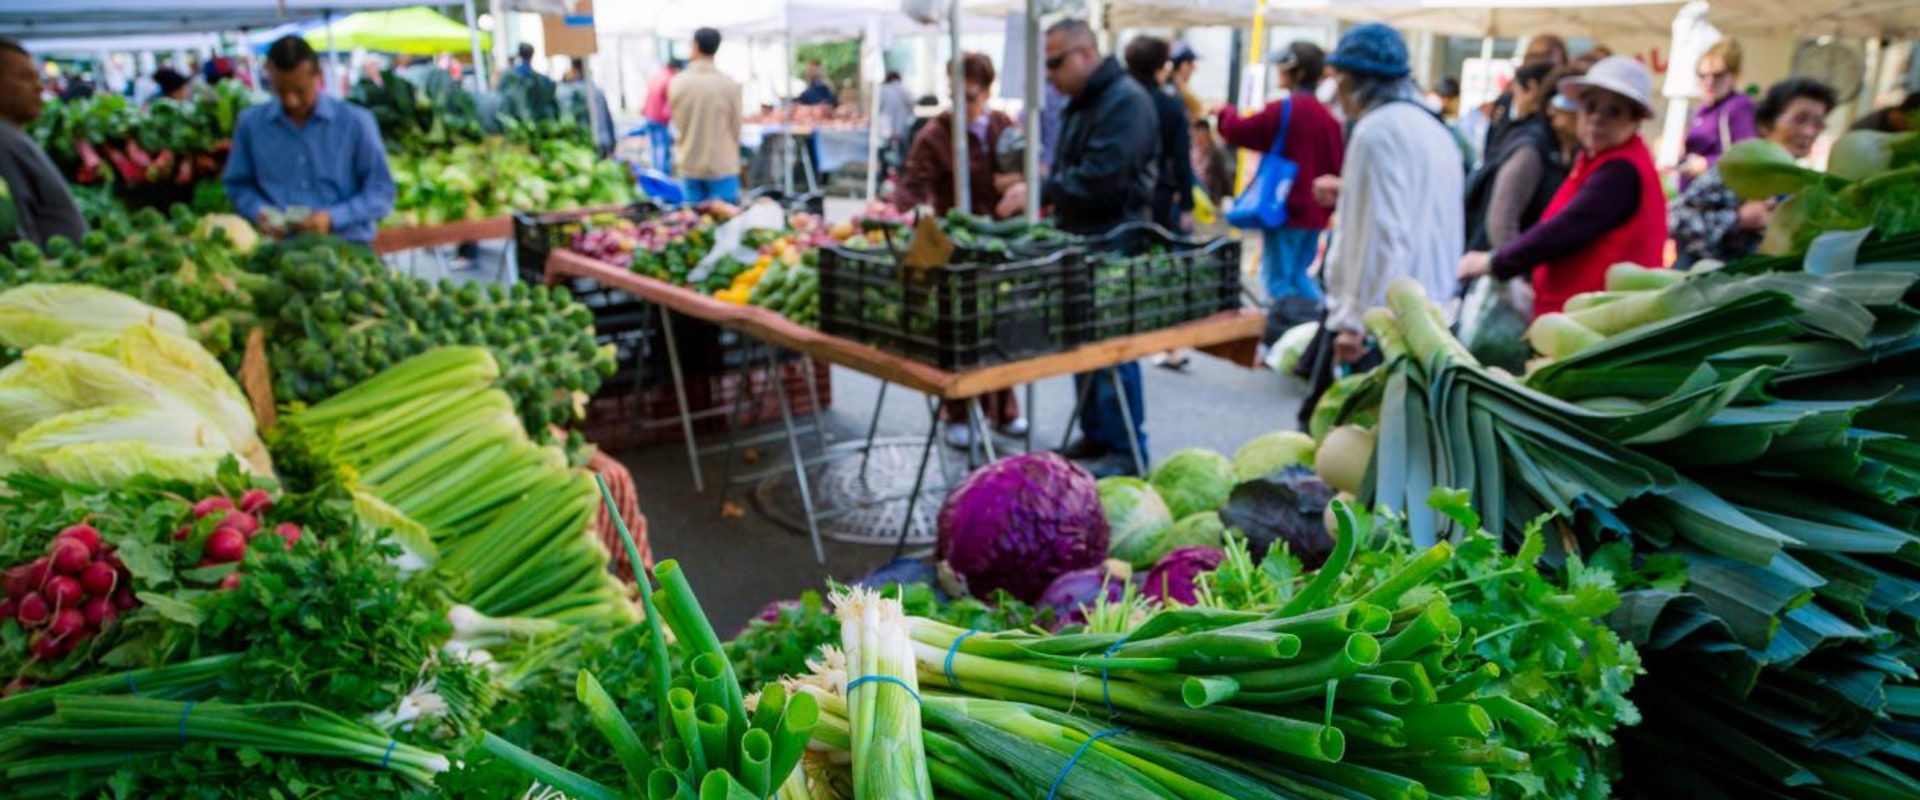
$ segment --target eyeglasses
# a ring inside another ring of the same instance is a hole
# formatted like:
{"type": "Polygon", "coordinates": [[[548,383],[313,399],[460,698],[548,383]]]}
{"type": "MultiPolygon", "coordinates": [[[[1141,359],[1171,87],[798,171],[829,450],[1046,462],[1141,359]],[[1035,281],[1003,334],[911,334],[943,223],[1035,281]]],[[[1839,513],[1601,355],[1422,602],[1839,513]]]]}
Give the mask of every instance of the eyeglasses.
{"type": "Polygon", "coordinates": [[[1046,58],[1044,63],[1047,70],[1051,71],[1059,69],[1072,51],[1068,51],[1057,55],[1046,58]]]}
{"type": "Polygon", "coordinates": [[[1614,120],[1632,118],[1633,112],[1628,106],[1618,103],[1610,103],[1595,99],[1591,99],[1584,102],[1582,106],[1582,111],[1587,114],[1603,120],[1614,120]]]}
{"type": "Polygon", "coordinates": [[[1715,82],[1730,77],[1731,73],[1724,71],[1717,72],[1701,72],[1696,75],[1702,82],[1715,82]]]}

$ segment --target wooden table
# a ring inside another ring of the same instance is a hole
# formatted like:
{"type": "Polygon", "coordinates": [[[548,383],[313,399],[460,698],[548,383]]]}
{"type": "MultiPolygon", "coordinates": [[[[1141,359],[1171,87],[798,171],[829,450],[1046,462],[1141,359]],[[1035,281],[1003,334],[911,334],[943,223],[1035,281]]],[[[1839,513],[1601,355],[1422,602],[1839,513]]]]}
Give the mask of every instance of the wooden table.
{"type": "MultiPolygon", "coordinates": [[[[1266,316],[1253,308],[1228,311],[1174,327],[1092,343],[1063,352],[956,371],[944,370],[798,324],[769,309],[733,304],[570,251],[552,251],[544,268],[548,285],[579,277],[629,293],[671,311],[732,329],[770,345],[799,352],[882,380],[882,403],[886,385],[895,383],[942,401],[960,400],[969,402],[969,421],[989,461],[995,457],[979,403],[980,396],[1053,377],[1105,371],[1119,384],[1114,368],[1153,354],[1180,349],[1198,349],[1252,367],[1266,316]]],[[[681,371],[669,315],[663,315],[671,371],[680,403],[682,426],[696,483],[700,485],[698,453],[687,408],[681,371]]],[[[778,392],[795,470],[817,556],[824,559],[800,447],[782,391],[778,392]]],[[[900,540],[903,545],[939,429],[938,414],[930,412],[930,424],[900,540]]],[[[878,420],[878,407],[866,438],[870,449],[878,420]]],[[[1122,409],[1131,439],[1138,441],[1129,413],[1122,409]]],[[[1137,450],[1134,454],[1136,469],[1145,472],[1145,460],[1137,450]]]]}
{"type": "Polygon", "coordinates": [[[410,250],[451,245],[474,241],[512,238],[513,234],[513,222],[510,215],[432,225],[379,229],[372,244],[373,249],[381,255],[410,250]]]}

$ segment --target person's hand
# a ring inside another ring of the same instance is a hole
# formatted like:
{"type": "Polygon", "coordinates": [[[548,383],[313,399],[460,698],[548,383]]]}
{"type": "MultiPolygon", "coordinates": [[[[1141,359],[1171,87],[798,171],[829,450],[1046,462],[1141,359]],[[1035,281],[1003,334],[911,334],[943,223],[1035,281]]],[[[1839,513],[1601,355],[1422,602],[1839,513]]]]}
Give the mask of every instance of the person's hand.
{"type": "Polygon", "coordinates": [[[1026,183],[1020,182],[1012,185],[1005,189],[995,210],[997,216],[1004,218],[1012,217],[1023,212],[1027,203],[1028,188],[1026,183]]]}
{"type": "Polygon", "coordinates": [[[1336,206],[1342,184],[1341,178],[1336,175],[1324,175],[1315,179],[1312,184],[1312,194],[1316,203],[1326,208],[1332,208],[1336,206]]]}
{"type": "Polygon", "coordinates": [[[1023,183],[1025,179],[1021,173],[1001,173],[993,175],[993,185],[996,191],[1004,194],[1007,190],[1017,184],[1023,183]]]}
{"type": "Polygon", "coordinates": [[[1366,350],[1364,334],[1360,331],[1344,330],[1337,334],[1334,340],[1334,357],[1337,363],[1344,364],[1352,364],[1364,357],[1366,350]]]}
{"type": "Polygon", "coordinates": [[[1696,178],[1705,173],[1711,166],[1705,157],[1696,154],[1687,156],[1679,166],[1680,172],[1689,179],[1696,178]]]}
{"type": "Polygon", "coordinates": [[[1490,253],[1482,251],[1467,252],[1460,260],[1458,270],[1458,278],[1462,281],[1467,281],[1491,273],[1491,260],[1490,253]]]}
{"type": "Polygon", "coordinates": [[[298,225],[298,231],[317,234],[326,234],[331,232],[331,221],[329,213],[323,209],[313,209],[298,225]]]}
{"type": "Polygon", "coordinates": [[[1743,203],[1738,210],[1737,224],[1742,230],[1751,231],[1758,231],[1763,230],[1769,225],[1774,206],[1773,202],[1769,200],[1757,200],[1743,203]]]}
{"type": "Polygon", "coordinates": [[[285,232],[277,222],[276,218],[271,209],[264,209],[255,217],[255,224],[258,230],[270,237],[281,237],[285,232]]]}
{"type": "Polygon", "coordinates": [[[1193,231],[1195,226],[1195,217],[1192,211],[1181,212],[1178,222],[1180,232],[1185,233],[1189,233],[1193,231]]]}

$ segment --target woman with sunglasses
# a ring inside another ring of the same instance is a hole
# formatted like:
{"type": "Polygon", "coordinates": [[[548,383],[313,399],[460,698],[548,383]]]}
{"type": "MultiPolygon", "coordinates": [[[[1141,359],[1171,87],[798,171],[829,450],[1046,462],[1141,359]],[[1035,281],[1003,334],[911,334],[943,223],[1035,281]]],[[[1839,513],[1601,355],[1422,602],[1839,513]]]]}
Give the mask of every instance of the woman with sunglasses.
{"type": "Polygon", "coordinates": [[[1651,101],[1653,76],[1646,66],[1632,59],[1618,56],[1601,60],[1586,76],[1565,78],[1558,83],[1559,92],[1580,105],[1578,133],[1582,149],[1566,181],[1554,195],[1537,226],[1493,252],[1471,251],[1461,260],[1460,277],[1464,280],[1490,273],[1505,280],[1531,272],[1535,295],[1535,315],[1559,311],[1572,295],[1603,289],[1607,267],[1623,262],[1659,267],[1668,235],[1665,195],[1649,150],[1637,128],[1654,114],[1651,101]]]}
{"type": "Polygon", "coordinates": [[[1705,173],[1732,144],[1756,136],[1755,107],[1752,99],[1736,90],[1742,62],[1742,50],[1735,39],[1726,38],[1711,46],[1697,62],[1696,71],[1701,84],[1702,101],[1692,118],[1684,138],[1685,152],[1679,167],[1681,190],[1685,190],[1692,181],[1705,173]]]}
{"type": "MultiPolygon", "coordinates": [[[[1778,199],[1742,201],[1727,188],[1716,165],[1691,183],[1670,206],[1670,223],[1679,258],[1677,266],[1684,269],[1702,260],[1729,261],[1754,252],[1760,244],[1778,199]]],[[[1756,109],[1755,117],[1764,138],[1780,146],[1796,160],[1807,158],[1817,138],[1826,130],[1826,118],[1838,101],[1833,89],[1812,79],[1791,79],[1772,86],[1756,109]]]]}

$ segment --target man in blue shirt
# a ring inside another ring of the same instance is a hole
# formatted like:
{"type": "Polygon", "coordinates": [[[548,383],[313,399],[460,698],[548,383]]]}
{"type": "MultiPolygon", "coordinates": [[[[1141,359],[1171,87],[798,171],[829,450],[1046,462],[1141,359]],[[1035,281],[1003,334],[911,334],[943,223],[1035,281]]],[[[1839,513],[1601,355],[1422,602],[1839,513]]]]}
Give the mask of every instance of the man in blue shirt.
{"type": "Polygon", "coordinates": [[[286,36],[272,43],[267,55],[267,74],[277,101],[244,109],[236,124],[223,182],[233,206],[266,233],[277,236],[303,232],[334,235],[353,242],[371,243],[378,222],[392,211],[396,192],[376,122],[369,112],[322,93],[322,70],[314,50],[299,36],[286,36]]]}

